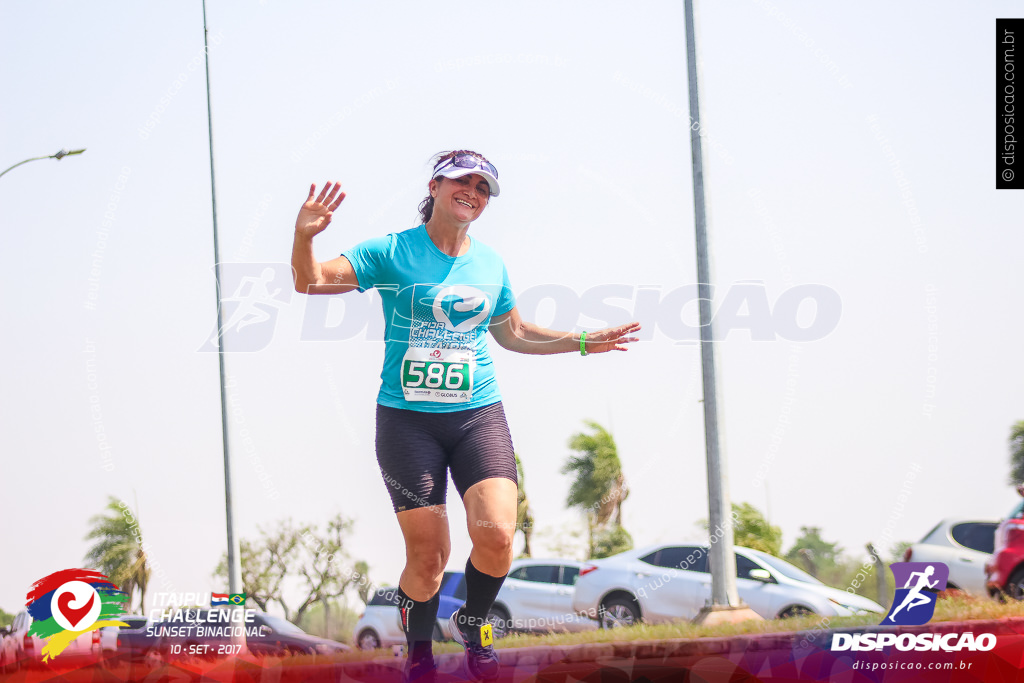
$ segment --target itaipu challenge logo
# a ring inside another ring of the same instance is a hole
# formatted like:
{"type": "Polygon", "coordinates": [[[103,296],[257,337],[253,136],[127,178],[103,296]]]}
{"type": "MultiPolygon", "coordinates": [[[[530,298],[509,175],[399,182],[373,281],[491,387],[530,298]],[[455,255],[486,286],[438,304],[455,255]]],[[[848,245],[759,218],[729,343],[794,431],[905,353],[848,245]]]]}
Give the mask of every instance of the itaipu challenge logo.
{"type": "Polygon", "coordinates": [[[94,570],[76,568],[59,571],[34,582],[27,596],[27,609],[33,620],[28,634],[47,640],[41,651],[44,662],[56,657],[74,640],[82,634],[107,626],[128,626],[124,622],[110,618],[123,612],[123,604],[129,597],[104,575],[94,570]]]}

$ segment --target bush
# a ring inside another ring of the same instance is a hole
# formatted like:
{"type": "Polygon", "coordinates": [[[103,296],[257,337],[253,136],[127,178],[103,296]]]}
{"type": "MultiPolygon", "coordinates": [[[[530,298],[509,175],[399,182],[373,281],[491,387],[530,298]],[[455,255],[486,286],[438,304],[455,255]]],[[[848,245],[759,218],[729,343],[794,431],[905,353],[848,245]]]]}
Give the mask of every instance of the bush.
{"type": "Polygon", "coordinates": [[[611,556],[633,548],[633,540],[630,534],[626,531],[624,527],[617,525],[613,525],[612,527],[595,533],[593,545],[594,547],[592,558],[599,559],[611,556]]]}

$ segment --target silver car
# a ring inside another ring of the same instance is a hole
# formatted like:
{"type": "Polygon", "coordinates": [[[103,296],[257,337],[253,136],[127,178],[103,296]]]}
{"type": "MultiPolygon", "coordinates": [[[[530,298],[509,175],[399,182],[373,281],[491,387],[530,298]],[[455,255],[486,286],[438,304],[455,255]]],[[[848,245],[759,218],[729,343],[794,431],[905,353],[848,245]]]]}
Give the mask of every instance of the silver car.
{"type": "MultiPolygon", "coordinates": [[[[601,560],[592,561],[582,568],[575,589],[574,610],[598,620],[604,628],[632,624],[642,620],[653,623],[693,619],[711,599],[711,576],[708,570],[708,547],[693,545],[664,545],[640,548],[601,560]]],[[[885,610],[878,604],[864,597],[825,585],[810,575],[785,561],[757,550],[736,547],[737,587],[740,598],[762,617],[768,619],[810,614],[841,616],[869,612],[884,614],[885,610]]]]}
{"type": "Polygon", "coordinates": [[[905,552],[904,562],[940,562],[946,564],[949,570],[947,589],[959,589],[978,596],[987,596],[985,565],[992,560],[995,532],[1000,522],[963,519],[945,519],[905,552]]]}
{"type": "MultiPolygon", "coordinates": [[[[356,645],[363,650],[406,645],[406,638],[401,626],[401,617],[399,607],[400,598],[397,587],[382,587],[375,592],[354,630],[356,645]]],[[[438,616],[433,632],[433,639],[438,641],[451,638],[448,628],[449,617],[466,601],[466,585],[464,572],[446,571],[443,576],[439,596],[438,616]]]]}
{"type": "Polygon", "coordinates": [[[504,622],[504,629],[495,624],[495,634],[499,637],[510,630],[541,632],[594,630],[597,622],[576,614],[573,608],[574,585],[583,563],[577,561],[557,559],[519,559],[513,561],[508,574],[496,598],[492,612],[497,613],[504,622]]]}
{"type": "Polygon", "coordinates": [[[392,588],[376,593],[367,604],[364,612],[360,617],[354,630],[356,647],[365,650],[370,650],[398,645],[403,646],[407,643],[401,624],[401,616],[392,596],[397,589],[392,588]]]}

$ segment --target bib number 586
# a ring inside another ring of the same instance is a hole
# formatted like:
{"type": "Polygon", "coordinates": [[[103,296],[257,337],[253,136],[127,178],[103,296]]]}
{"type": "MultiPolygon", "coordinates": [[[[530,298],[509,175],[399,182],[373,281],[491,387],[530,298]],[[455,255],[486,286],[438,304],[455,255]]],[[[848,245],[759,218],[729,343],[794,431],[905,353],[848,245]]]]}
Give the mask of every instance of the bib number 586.
{"type": "Polygon", "coordinates": [[[406,361],[403,370],[403,386],[410,388],[424,387],[434,389],[465,390],[469,385],[469,371],[466,363],[456,362],[430,361],[406,361]]]}

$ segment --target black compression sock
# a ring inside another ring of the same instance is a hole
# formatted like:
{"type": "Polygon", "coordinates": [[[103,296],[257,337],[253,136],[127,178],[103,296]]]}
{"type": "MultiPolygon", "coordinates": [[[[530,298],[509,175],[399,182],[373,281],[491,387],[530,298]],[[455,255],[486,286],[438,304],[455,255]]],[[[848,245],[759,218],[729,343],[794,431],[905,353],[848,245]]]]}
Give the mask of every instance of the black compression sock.
{"type": "Polygon", "coordinates": [[[495,577],[482,573],[473,565],[471,560],[467,560],[465,575],[466,579],[467,597],[465,605],[461,609],[461,616],[466,618],[466,624],[473,626],[482,626],[486,621],[487,615],[505,579],[505,575],[495,577]]]}
{"type": "Polygon", "coordinates": [[[399,587],[398,595],[402,626],[406,636],[409,649],[409,656],[414,659],[432,654],[432,638],[436,622],[439,604],[439,591],[428,600],[419,602],[412,599],[399,587]]]}

